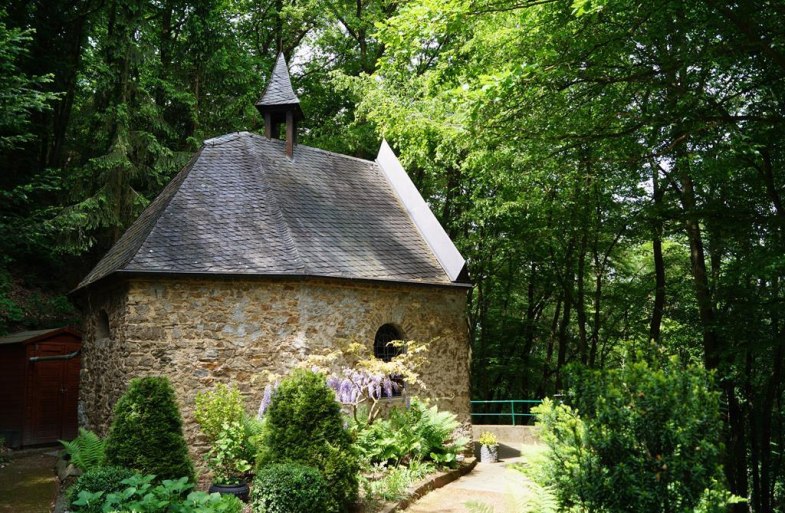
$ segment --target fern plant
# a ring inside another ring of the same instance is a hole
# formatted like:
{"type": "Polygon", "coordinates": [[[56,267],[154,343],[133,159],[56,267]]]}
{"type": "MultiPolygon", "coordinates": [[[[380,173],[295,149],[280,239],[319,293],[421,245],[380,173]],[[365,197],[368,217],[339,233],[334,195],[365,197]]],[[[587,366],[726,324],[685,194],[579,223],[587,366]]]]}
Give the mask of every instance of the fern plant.
{"type": "Polygon", "coordinates": [[[66,455],[68,455],[72,464],[78,468],[83,472],[102,466],[105,462],[105,441],[101,439],[98,435],[84,428],[79,428],[79,435],[72,441],[60,441],[64,448],[66,455]]]}

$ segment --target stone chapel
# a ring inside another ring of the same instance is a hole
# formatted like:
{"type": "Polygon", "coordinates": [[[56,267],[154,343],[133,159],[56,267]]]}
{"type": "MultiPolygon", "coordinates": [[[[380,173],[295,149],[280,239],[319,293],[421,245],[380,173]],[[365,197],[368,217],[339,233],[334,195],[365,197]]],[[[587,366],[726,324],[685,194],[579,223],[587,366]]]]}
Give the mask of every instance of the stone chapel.
{"type": "Polygon", "coordinates": [[[192,416],[195,394],[220,382],[237,384],[249,402],[249,410],[258,406],[263,387],[253,379],[266,370],[282,374],[313,350],[326,348],[339,339],[365,340],[378,358],[391,358],[390,339],[430,341],[429,364],[421,370],[424,394],[469,423],[469,345],[465,303],[470,289],[463,259],[385,141],[373,162],[297,144],[297,123],[304,117],[284,59],[280,54],[264,93],[256,105],[265,120],[265,134],[234,133],[208,140],[71,294],[84,313],[80,399],[81,424],[105,434],[114,405],[132,378],[147,375],[168,375],[176,391],[191,444],[198,433],[192,416]]]}

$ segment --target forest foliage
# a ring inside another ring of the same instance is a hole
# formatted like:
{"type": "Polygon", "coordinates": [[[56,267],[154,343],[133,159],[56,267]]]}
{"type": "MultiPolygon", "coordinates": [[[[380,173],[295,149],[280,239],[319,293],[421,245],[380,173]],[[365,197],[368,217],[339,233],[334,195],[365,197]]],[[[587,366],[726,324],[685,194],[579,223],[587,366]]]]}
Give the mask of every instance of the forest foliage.
{"type": "Polygon", "coordinates": [[[706,0],[639,2],[624,0],[261,0],[53,0],[45,2],[11,1],[0,16],[0,330],[50,325],[75,317],[61,294],[73,287],[206,138],[237,130],[258,131],[263,125],[254,108],[279,49],[287,56],[305,114],[300,143],[372,159],[383,136],[393,145],[413,179],[465,257],[474,285],[469,307],[475,398],[537,398],[561,391],[569,363],[600,369],[619,369],[630,352],[645,352],[654,360],[676,356],[683,365],[701,364],[715,374],[723,418],[724,472],[732,493],[749,498],[754,512],[783,511],[785,496],[783,401],[785,346],[782,278],[785,267],[784,147],[785,97],[785,4],[780,0],[706,0]]]}

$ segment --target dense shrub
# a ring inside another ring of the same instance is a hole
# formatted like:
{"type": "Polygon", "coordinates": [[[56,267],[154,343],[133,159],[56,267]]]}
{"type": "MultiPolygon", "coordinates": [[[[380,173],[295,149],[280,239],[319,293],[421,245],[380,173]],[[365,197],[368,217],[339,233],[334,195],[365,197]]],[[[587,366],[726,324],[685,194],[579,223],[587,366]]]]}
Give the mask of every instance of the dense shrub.
{"type": "Polygon", "coordinates": [[[182,477],[194,480],[194,468],[189,458],[186,443],[183,436],[182,421],[175,399],[174,391],[166,377],[147,377],[133,380],[125,394],[119,400],[115,408],[113,421],[106,443],[106,459],[108,464],[132,468],[146,474],[154,474],[160,479],[172,479],[182,477]]]}
{"type": "Polygon", "coordinates": [[[159,485],[154,485],[155,475],[135,475],[123,481],[124,486],[121,490],[111,493],[80,491],[77,498],[73,503],[80,511],[119,511],[139,513],[242,513],[243,503],[234,496],[222,496],[216,493],[210,494],[200,491],[191,491],[195,486],[184,477],[176,480],[163,480],[159,485]]]}
{"type": "Polygon", "coordinates": [[[196,394],[194,416],[202,431],[209,440],[215,440],[220,437],[224,429],[224,425],[228,423],[242,423],[245,414],[239,389],[219,382],[213,390],[200,392],[196,394]]]}
{"type": "Polygon", "coordinates": [[[196,406],[194,415],[202,431],[211,443],[211,447],[206,456],[206,461],[213,475],[213,482],[217,484],[235,484],[244,480],[251,469],[256,455],[255,443],[260,433],[261,424],[257,419],[249,417],[244,410],[240,393],[236,387],[219,384],[212,390],[198,393],[196,397],[196,406]]]}
{"type": "Polygon", "coordinates": [[[455,462],[457,454],[463,451],[469,438],[454,439],[454,434],[460,426],[455,415],[449,412],[439,412],[436,406],[429,407],[417,400],[412,400],[409,408],[396,408],[391,411],[387,419],[379,419],[371,425],[361,422],[355,425],[357,433],[357,446],[368,463],[406,464],[413,460],[425,461],[429,460],[439,464],[451,464],[455,462]]]}
{"type": "Polygon", "coordinates": [[[709,373],[698,367],[683,368],[675,360],[660,366],[637,361],[614,371],[593,371],[575,368],[571,372],[569,401],[573,406],[555,404],[547,400],[536,410],[543,440],[549,448],[546,472],[565,508],[576,504],[587,511],[668,513],[721,510],[729,496],[721,490],[719,398],[709,373]]]}
{"type": "Polygon", "coordinates": [[[294,513],[311,512],[330,513],[339,510],[336,501],[321,473],[316,468],[294,463],[286,464],[272,464],[262,468],[255,477],[251,499],[253,513],[294,513]]]}
{"type": "Polygon", "coordinates": [[[349,432],[345,429],[339,405],[336,401],[334,392],[328,388],[322,375],[307,371],[298,370],[281,382],[265,414],[265,422],[257,463],[260,468],[268,464],[294,462],[318,468],[327,482],[337,502],[344,508],[357,498],[359,465],[349,432]]]}
{"type": "Polygon", "coordinates": [[[74,510],[83,513],[101,513],[101,509],[102,503],[96,504],[85,505],[81,507],[72,505],[78,498],[80,492],[85,491],[93,493],[103,492],[104,496],[125,489],[126,485],[121,482],[135,475],[134,471],[126,468],[113,466],[106,466],[104,467],[97,467],[87,471],[79,477],[75,483],[68,490],[68,496],[69,502],[74,510]]]}

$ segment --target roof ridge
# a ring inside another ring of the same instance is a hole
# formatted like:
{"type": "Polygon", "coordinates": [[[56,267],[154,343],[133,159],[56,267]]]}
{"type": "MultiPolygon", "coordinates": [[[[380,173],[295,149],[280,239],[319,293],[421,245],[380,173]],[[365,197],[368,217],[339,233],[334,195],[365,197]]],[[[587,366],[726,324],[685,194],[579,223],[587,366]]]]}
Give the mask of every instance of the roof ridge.
{"type": "MultiPolygon", "coordinates": [[[[345,159],[349,159],[367,164],[376,165],[376,161],[353,156],[331,151],[316,147],[298,143],[296,148],[304,148],[310,150],[345,159]]],[[[262,135],[251,132],[243,131],[242,132],[235,132],[244,135],[249,135],[255,138],[257,138],[266,142],[272,142],[276,141],[282,145],[286,142],[279,139],[268,139],[262,135]]]]}
{"type": "Polygon", "coordinates": [[[308,269],[294,241],[288,222],[274,190],[266,175],[266,171],[259,154],[246,138],[244,144],[246,150],[253,155],[259,169],[259,178],[268,193],[265,197],[267,203],[276,219],[279,221],[276,225],[279,234],[284,242],[287,251],[293,255],[293,261],[306,272],[308,269]]]}
{"type": "Polygon", "coordinates": [[[192,157],[189,161],[167,185],[161,192],[142,212],[97,264],[88,276],[77,285],[73,292],[97,281],[127,266],[136,256],[166,210],[179,189],[190,173],[203,151],[203,145],[192,157]],[[110,268],[104,272],[100,265],[111,258],[116,254],[112,252],[125,240],[133,240],[135,234],[132,229],[137,225],[142,226],[141,232],[144,236],[138,237],[138,244],[132,244],[132,251],[122,258],[116,263],[110,264],[110,268]],[[144,227],[145,214],[151,213],[156,209],[160,209],[148,225],[144,227]]]}

